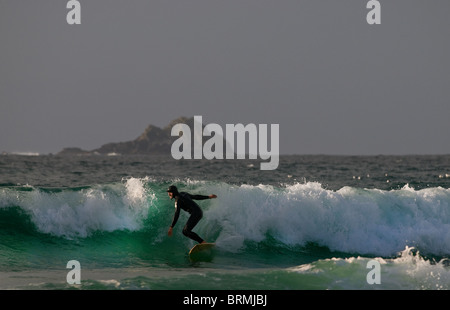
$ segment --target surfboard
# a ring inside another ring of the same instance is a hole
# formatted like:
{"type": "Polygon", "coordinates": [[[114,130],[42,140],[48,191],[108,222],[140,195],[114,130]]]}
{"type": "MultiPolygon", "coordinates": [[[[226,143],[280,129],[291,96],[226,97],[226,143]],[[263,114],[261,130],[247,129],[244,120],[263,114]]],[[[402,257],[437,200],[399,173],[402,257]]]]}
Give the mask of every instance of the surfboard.
{"type": "Polygon", "coordinates": [[[214,243],[204,243],[202,244],[198,244],[196,245],[190,250],[189,255],[190,260],[194,262],[203,261],[212,261],[213,257],[213,249],[215,245],[214,243]]]}
{"type": "Polygon", "coordinates": [[[215,246],[215,243],[203,243],[201,244],[197,244],[190,250],[189,255],[190,255],[201,252],[201,251],[205,251],[209,250],[215,246]]]}

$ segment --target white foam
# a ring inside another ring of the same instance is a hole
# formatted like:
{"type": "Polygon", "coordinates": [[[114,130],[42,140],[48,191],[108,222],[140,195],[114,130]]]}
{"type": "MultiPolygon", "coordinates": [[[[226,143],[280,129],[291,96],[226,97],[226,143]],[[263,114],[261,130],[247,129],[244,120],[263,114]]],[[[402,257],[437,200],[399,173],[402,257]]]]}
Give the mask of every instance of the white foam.
{"type": "Polygon", "coordinates": [[[104,186],[98,186],[78,191],[45,192],[40,190],[33,190],[29,192],[11,192],[7,194],[3,192],[4,205],[15,205],[20,207],[30,215],[33,222],[39,231],[51,234],[70,238],[77,237],[86,237],[97,231],[111,231],[124,229],[131,230],[139,230],[142,226],[142,222],[146,217],[154,195],[144,188],[145,180],[131,178],[121,183],[104,186]]]}
{"type": "Polygon", "coordinates": [[[397,257],[390,259],[385,259],[380,257],[372,258],[365,257],[335,258],[320,260],[311,263],[289,268],[288,271],[306,275],[311,275],[328,279],[328,281],[323,281],[325,288],[332,289],[338,288],[343,289],[430,289],[438,290],[445,289],[450,289],[450,269],[443,260],[436,262],[426,259],[419,254],[414,248],[406,247],[399,253],[397,257]],[[379,269],[380,273],[380,284],[372,284],[367,283],[366,277],[371,268],[367,267],[369,261],[376,260],[380,265],[379,269]]]}
{"type": "Polygon", "coordinates": [[[237,186],[220,186],[215,188],[219,199],[212,202],[211,206],[205,215],[206,220],[212,223],[218,223],[221,229],[218,240],[236,240],[235,247],[242,246],[243,240],[262,241],[268,232],[280,242],[292,245],[304,245],[308,242],[314,242],[328,247],[332,250],[339,251],[388,256],[393,255],[407,246],[415,246],[427,253],[440,254],[450,254],[450,189],[433,188],[416,191],[407,186],[400,190],[386,191],[374,189],[361,189],[345,187],[337,191],[323,189],[319,183],[308,183],[289,186],[285,188],[278,188],[266,185],[252,186],[247,185],[237,186]]]}
{"type": "MultiPolygon", "coordinates": [[[[335,191],[325,189],[318,183],[304,183],[281,187],[266,185],[234,185],[207,181],[186,183],[183,190],[197,194],[217,194],[218,198],[199,202],[204,210],[204,218],[196,229],[203,236],[217,236],[216,243],[236,252],[248,241],[261,242],[269,235],[280,243],[303,246],[310,242],[327,247],[331,250],[362,255],[391,256],[408,246],[414,246],[423,253],[444,256],[450,254],[450,189],[438,188],[415,190],[409,186],[391,191],[345,187],[335,191]]],[[[140,230],[146,225],[155,225],[165,237],[166,226],[172,215],[166,206],[173,205],[165,193],[166,184],[147,179],[130,178],[118,183],[106,185],[97,185],[87,189],[50,192],[32,188],[29,192],[5,188],[0,189],[0,207],[17,206],[29,214],[39,231],[69,238],[91,236],[95,231],[140,230]]]]}

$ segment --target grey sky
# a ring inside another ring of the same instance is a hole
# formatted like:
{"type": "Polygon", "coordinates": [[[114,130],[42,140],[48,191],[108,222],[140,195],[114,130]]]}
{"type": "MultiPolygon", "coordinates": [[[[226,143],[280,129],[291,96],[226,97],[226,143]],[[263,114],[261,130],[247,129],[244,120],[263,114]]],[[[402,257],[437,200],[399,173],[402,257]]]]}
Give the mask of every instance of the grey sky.
{"type": "Polygon", "coordinates": [[[111,0],[81,1],[81,25],[67,25],[66,20],[66,0],[46,0],[34,1],[0,0],[0,151],[57,152],[65,147],[97,148],[105,143],[133,140],[150,124],[165,126],[176,117],[202,115],[204,123],[251,123],[280,124],[280,153],[285,154],[450,154],[450,2],[446,0],[419,1],[413,0],[381,1],[381,25],[367,25],[367,0],[320,1],[304,0],[226,0],[222,1],[202,0],[111,0]]]}

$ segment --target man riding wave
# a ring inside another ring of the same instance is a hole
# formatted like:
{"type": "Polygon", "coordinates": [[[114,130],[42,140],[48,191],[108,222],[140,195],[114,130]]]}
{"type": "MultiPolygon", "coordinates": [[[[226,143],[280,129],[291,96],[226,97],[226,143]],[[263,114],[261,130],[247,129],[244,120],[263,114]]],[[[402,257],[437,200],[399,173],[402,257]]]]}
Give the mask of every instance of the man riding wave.
{"type": "Polygon", "coordinates": [[[192,200],[201,200],[217,198],[217,196],[213,194],[208,196],[200,195],[192,195],[188,193],[184,192],[179,193],[176,186],[172,185],[167,190],[168,194],[171,199],[175,199],[175,204],[176,210],[173,219],[172,223],[168,231],[168,236],[172,236],[173,232],[173,228],[177,222],[180,214],[180,210],[182,209],[190,214],[190,216],[187,222],[182,231],[185,236],[199,243],[206,243],[203,239],[194,232],[192,230],[198,223],[203,216],[203,212],[196,202],[192,200]]]}

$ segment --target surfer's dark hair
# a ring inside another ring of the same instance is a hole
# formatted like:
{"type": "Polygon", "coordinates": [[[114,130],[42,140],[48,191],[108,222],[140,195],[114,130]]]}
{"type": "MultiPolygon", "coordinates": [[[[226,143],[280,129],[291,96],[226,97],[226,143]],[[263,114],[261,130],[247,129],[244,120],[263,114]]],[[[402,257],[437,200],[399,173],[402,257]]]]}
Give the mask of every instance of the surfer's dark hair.
{"type": "Polygon", "coordinates": [[[173,193],[174,196],[177,196],[179,193],[177,187],[173,185],[172,185],[168,188],[167,192],[169,192],[173,193]]]}

